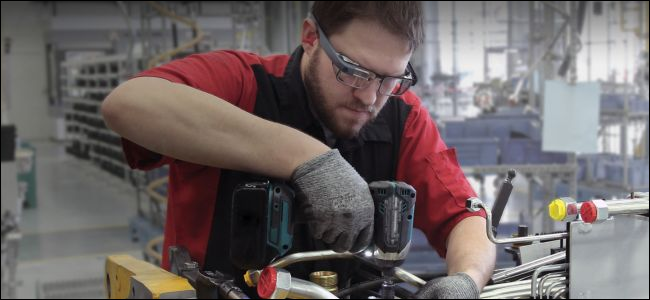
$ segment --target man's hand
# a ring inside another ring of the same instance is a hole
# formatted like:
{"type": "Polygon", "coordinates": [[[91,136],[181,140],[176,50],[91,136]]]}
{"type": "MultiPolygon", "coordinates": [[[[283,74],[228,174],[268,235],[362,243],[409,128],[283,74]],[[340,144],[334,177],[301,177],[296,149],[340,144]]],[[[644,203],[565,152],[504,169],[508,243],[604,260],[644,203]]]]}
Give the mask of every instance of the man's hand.
{"type": "Polygon", "coordinates": [[[449,276],[437,278],[430,281],[418,291],[418,292],[415,296],[416,299],[478,299],[480,292],[476,284],[470,276],[464,273],[457,273],[457,274],[449,276]]]}
{"type": "Polygon", "coordinates": [[[372,237],[374,213],[374,204],[367,184],[364,180],[344,159],[335,148],[300,165],[294,172],[291,179],[298,191],[299,206],[307,221],[313,238],[324,241],[336,252],[342,252],[349,251],[354,252],[362,250],[370,243],[372,237]]]}

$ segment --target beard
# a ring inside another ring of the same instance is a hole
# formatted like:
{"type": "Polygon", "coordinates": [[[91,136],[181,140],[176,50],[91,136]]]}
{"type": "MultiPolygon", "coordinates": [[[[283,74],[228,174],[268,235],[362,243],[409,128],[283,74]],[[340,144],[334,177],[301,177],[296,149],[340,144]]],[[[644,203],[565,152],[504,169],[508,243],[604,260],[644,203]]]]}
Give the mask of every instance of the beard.
{"type": "Polygon", "coordinates": [[[321,83],[323,81],[318,78],[318,67],[322,52],[317,50],[313,57],[308,64],[304,77],[304,82],[308,99],[313,112],[323,125],[333,133],[337,138],[350,139],[358,136],[359,132],[368,124],[374,120],[380,110],[374,107],[368,107],[364,105],[357,100],[348,101],[348,105],[343,106],[356,109],[369,109],[370,117],[363,125],[358,128],[338,120],[335,111],[337,107],[327,102],[324,95],[321,83]]]}

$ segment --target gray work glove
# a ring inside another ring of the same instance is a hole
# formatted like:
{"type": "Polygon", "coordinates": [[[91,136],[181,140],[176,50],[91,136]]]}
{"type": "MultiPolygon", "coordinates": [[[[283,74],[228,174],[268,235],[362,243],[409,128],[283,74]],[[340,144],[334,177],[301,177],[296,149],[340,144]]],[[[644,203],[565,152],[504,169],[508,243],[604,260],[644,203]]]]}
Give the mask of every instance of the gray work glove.
{"type": "Polygon", "coordinates": [[[418,292],[415,296],[416,299],[478,299],[480,292],[477,286],[471,277],[464,273],[456,273],[458,274],[434,279],[426,283],[418,292]]]}
{"type": "Polygon", "coordinates": [[[312,237],[325,242],[336,252],[343,252],[348,251],[355,252],[365,249],[371,241],[373,228],[374,214],[374,207],[373,200],[366,182],[346,160],[342,157],[337,149],[333,149],[306,162],[299,166],[294,172],[291,179],[298,191],[299,208],[307,221],[312,237]]]}

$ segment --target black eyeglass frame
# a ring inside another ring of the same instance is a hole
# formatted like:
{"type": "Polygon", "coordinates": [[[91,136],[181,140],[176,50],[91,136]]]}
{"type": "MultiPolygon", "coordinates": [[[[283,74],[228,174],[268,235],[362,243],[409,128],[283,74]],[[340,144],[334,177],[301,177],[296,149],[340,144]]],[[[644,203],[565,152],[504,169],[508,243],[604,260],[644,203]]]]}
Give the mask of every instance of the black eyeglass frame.
{"type": "Polygon", "coordinates": [[[378,93],[388,96],[398,96],[404,94],[411,87],[416,85],[417,81],[417,76],[409,61],[404,76],[395,76],[381,75],[362,67],[357,63],[340,52],[336,51],[319,24],[318,20],[310,12],[309,16],[314,22],[318,30],[321,46],[334,65],[339,70],[335,70],[337,79],[340,82],[348,86],[355,88],[362,88],[366,86],[354,86],[342,81],[339,76],[341,72],[360,78],[369,82],[375,79],[379,79],[380,83],[378,87],[378,93]],[[404,82],[409,82],[409,85],[396,93],[392,93],[392,91],[388,94],[380,93],[381,86],[386,78],[402,80],[404,82]]]}

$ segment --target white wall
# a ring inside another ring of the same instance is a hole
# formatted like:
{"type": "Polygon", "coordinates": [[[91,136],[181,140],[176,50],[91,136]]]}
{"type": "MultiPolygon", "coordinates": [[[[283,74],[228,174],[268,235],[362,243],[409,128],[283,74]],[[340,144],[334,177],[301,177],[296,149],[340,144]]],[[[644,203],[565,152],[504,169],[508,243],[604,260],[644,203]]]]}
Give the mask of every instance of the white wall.
{"type": "Polygon", "coordinates": [[[49,113],[46,90],[46,79],[45,28],[45,22],[42,16],[42,4],[31,2],[11,2],[1,1],[1,39],[3,56],[2,63],[3,97],[8,110],[7,116],[10,122],[16,123],[18,136],[23,139],[38,139],[49,138],[53,133],[53,119],[49,113]],[[5,38],[11,38],[11,44],[9,54],[5,50],[5,38]]]}

